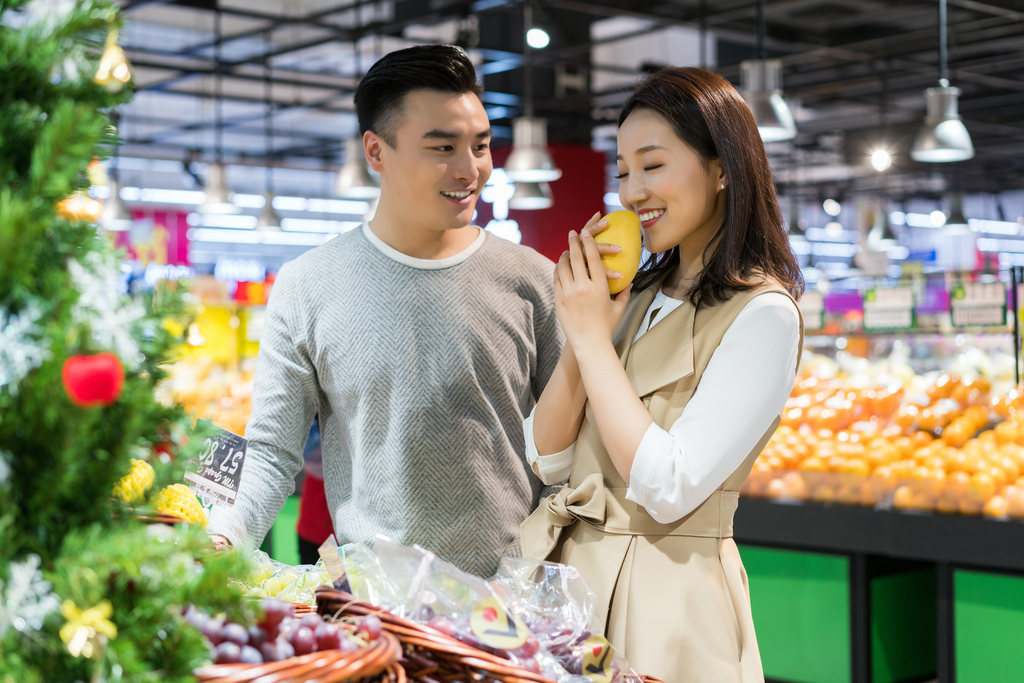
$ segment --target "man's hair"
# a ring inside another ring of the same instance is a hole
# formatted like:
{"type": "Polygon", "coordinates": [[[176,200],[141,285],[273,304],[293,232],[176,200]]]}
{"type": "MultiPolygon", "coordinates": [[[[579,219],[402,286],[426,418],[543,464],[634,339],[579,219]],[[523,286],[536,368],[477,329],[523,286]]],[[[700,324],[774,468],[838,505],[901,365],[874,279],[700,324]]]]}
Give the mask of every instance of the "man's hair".
{"type": "Polygon", "coordinates": [[[391,52],[380,59],[370,68],[357,87],[354,100],[361,135],[370,129],[393,148],[397,145],[396,132],[399,125],[405,96],[412,91],[427,90],[459,95],[471,93],[481,97],[482,89],[476,82],[475,70],[465,51],[458,47],[449,45],[424,45],[391,52]]]}

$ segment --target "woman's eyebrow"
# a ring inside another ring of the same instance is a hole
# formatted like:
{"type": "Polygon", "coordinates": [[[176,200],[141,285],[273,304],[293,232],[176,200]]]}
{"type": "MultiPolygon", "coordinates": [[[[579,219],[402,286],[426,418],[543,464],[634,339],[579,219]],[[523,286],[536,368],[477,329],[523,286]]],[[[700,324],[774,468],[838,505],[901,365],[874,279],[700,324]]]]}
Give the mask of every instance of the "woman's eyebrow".
{"type": "MultiPolygon", "coordinates": [[[[634,154],[639,155],[652,151],[657,150],[663,150],[668,148],[656,144],[652,144],[640,148],[636,150],[634,154]]],[[[623,156],[619,153],[616,157],[616,161],[622,160],[623,156]]]]}

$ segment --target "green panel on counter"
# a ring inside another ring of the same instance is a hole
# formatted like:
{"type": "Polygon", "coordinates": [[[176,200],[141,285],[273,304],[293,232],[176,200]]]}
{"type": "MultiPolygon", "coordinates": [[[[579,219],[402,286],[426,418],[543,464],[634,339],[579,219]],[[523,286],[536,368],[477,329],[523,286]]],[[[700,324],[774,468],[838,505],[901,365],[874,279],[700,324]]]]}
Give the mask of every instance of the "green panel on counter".
{"type": "Polygon", "coordinates": [[[744,545],[739,548],[749,578],[752,610],[765,676],[771,679],[801,683],[848,683],[851,679],[849,569],[847,557],[814,553],[798,552],[744,545]]]}
{"type": "Polygon", "coordinates": [[[926,569],[882,576],[871,580],[871,617],[872,683],[891,683],[935,673],[937,668],[936,593],[936,579],[934,570],[926,569]]]}
{"type": "Polygon", "coordinates": [[[955,669],[957,683],[990,683],[994,681],[1018,681],[1024,679],[1024,648],[1021,643],[1024,632],[1024,577],[958,570],[954,574],[955,669]]]}
{"type": "Polygon", "coordinates": [[[296,565],[300,564],[298,549],[298,538],[296,529],[299,506],[299,496],[289,496],[284,507],[273,524],[270,534],[272,538],[272,558],[287,565],[296,565]]]}

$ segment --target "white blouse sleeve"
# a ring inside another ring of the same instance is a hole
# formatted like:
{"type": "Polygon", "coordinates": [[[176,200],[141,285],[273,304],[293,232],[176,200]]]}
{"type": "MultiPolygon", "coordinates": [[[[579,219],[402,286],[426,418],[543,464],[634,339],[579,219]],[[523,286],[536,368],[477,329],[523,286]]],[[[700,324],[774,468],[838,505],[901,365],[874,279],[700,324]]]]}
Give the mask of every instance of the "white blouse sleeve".
{"type": "Polygon", "coordinates": [[[675,522],[693,511],[717,489],[740,465],[784,406],[794,383],[799,340],[799,314],[793,302],[782,293],[759,294],[746,305],[726,332],[708,364],[696,390],[680,417],[667,431],[652,423],[641,441],[631,468],[627,498],[643,506],[657,522],[665,524],[675,522]]]}
{"type": "Polygon", "coordinates": [[[535,405],[530,414],[524,421],[523,425],[526,449],[526,458],[529,465],[535,468],[543,483],[550,486],[568,480],[572,467],[576,442],[572,443],[567,449],[555,454],[543,456],[539,454],[535,442],[533,430],[533,423],[536,409],[535,405]]]}

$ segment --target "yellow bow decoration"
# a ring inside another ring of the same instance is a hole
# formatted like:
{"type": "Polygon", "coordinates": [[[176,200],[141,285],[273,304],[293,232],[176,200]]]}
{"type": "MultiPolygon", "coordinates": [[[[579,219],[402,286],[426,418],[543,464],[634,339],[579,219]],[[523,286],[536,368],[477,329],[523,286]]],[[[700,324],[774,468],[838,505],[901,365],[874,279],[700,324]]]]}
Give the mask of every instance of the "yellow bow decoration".
{"type": "Polygon", "coordinates": [[[73,601],[68,599],[61,604],[61,613],[67,621],[61,628],[60,637],[67,646],[69,652],[73,657],[84,656],[89,659],[100,654],[100,635],[110,640],[117,637],[117,627],[108,619],[114,613],[111,603],[107,600],[103,600],[93,607],[81,611],[73,601]]]}

